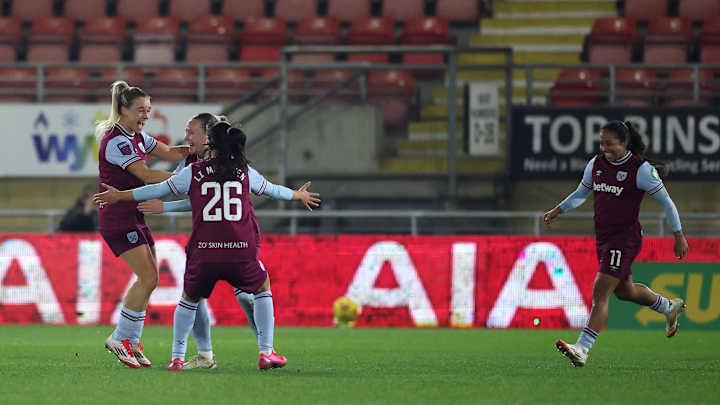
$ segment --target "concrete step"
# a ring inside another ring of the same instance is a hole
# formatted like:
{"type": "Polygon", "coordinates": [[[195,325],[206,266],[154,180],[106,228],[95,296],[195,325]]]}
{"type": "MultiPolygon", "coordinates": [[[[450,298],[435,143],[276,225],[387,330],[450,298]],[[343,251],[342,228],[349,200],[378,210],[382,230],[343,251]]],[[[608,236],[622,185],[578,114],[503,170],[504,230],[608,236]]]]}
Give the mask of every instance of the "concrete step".
{"type": "Polygon", "coordinates": [[[617,16],[617,8],[615,3],[611,2],[563,1],[517,1],[509,2],[505,1],[499,2],[497,1],[493,3],[493,15],[497,17],[500,14],[526,13],[531,12],[542,12],[559,14],[569,12],[596,12],[613,13],[617,16]]]}
{"type": "Polygon", "coordinates": [[[580,34],[572,35],[536,35],[529,34],[527,35],[472,35],[469,39],[470,46],[508,45],[582,45],[584,41],[585,35],[580,34]]]}

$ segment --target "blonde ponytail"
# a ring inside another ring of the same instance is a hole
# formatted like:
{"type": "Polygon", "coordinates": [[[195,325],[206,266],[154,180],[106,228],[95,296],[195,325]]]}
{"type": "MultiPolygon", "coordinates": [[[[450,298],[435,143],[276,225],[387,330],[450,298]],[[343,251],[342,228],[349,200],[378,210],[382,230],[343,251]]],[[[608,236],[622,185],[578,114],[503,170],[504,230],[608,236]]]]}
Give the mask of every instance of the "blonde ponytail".
{"type": "Polygon", "coordinates": [[[95,135],[98,140],[102,139],[105,133],[120,121],[120,115],[121,107],[129,108],[135,98],[142,97],[150,97],[142,89],[130,86],[124,81],[115,81],[111,87],[112,91],[111,92],[112,104],[110,113],[108,119],[104,121],[98,121],[96,124],[95,135]]]}

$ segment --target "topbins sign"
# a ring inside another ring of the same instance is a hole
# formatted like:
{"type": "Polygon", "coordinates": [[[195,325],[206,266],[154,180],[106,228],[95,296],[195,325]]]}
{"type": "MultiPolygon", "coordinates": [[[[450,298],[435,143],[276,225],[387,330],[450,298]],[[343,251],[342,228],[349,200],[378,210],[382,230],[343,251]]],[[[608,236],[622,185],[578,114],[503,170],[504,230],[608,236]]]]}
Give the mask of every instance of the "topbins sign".
{"type": "Polygon", "coordinates": [[[672,178],[716,178],[720,173],[720,122],[717,108],[669,108],[665,109],[651,108],[610,108],[574,109],[518,106],[513,108],[511,148],[512,172],[513,176],[532,177],[579,177],[590,158],[599,153],[599,136],[603,125],[612,120],[630,120],[643,136],[643,140],[647,146],[646,155],[666,161],[672,178]]]}
{"type": "MultiPolygon", "coordinates": [[[[95,121],[105,120],[111,107],[107,104],[10,104],[3,107],[0,113],[0,119],[7,124],[0,137],[3,137],[5,148],[0,149],[0,158],[3,163],[0,167],[0,177],[20,176],[25,177],[39,176],[48,177],[85,177],[98,176],[98,153],[99,143],[94,137],[95,121]]],[[[154,104],[144,131],[161,141],[172,145],[184,140],[186,122],[196,114],[203,112],[218,113],[222,107],[212,104],[173,105],[154,104]]]]}

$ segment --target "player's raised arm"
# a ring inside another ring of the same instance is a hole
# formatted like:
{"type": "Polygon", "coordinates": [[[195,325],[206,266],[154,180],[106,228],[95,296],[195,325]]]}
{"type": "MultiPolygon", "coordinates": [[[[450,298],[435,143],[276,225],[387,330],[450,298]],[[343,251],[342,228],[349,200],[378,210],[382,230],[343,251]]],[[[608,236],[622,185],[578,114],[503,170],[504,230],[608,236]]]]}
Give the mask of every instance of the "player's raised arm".
{"type": "Polygon", "coordinates": [[[248,170],[251,190],[253,193],[275,199],[300,201],[311,212],[313,207],[318,207],[320,202],[319,193],[310,192],[309,189],[311,182],[307,182],[297,190],[292,190],[284,186],[274,184],[268,181],[256,170],[248,165],[248,170]]]}
{"type": "Polygon", "coordinates": [[[587,164],[581,181],[576,190],[555,207],[543,215],[543,221],[547,227],[561,214],[572,210],[578,207],[584,203],[591,193],[593,188],[592,171],[596,157],[593,157],[587,164]]]}

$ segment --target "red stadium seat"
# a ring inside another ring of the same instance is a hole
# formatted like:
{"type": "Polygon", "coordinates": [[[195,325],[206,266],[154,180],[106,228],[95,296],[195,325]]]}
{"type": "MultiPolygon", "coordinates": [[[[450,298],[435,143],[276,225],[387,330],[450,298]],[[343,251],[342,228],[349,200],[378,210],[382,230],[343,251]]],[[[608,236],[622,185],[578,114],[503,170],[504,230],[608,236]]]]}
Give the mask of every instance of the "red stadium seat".
{"type": "Polygon", "coordinates": [[[246,21],[244,20],[260,18],[265,16],[265,8],[263,0],[244,0],[240,1],[223,1],[222,15],[237,20],[246,21]]]}
{"type": "Polygon", "coordinates": [[[211,13],[211,4],[212,0],[170,0],[169,15],[177,18],[181,20],[189,21],[192,20],[198,16],[206,15],[211,13]]]}
{"type": "Polygon", "coordinates": [[[161,0],[117,0],[116,7],[116,15],[127,19],[133,21],[140,19],[159,16],[159,9],[161,0]]]}
{"type": "Polygon", "coordinates": [[[340,43],[340,28],[339,21],[333,17],[314,17],[301,20],[298,24],[293,39],[295,44],[326,44],[331,45],[340,43]]]}
{"type": "Polygon", "coordinates": [[[357,19],[370,16],[370,0],[328,0],[328,15],[336,18],[343,22],[356,20],[357,19]]]}
{"type": "Polygon", "coordinates": [[[152,90],[153,99],[159,102],[170,103],[189,103],[194,102],[197,92],[198,81],[197,80],[198,72],[196,68],[157,68],[154,75],[152,90]]]}
{"type": "Polygon", "coordinates": [[[275,62],[279,60],[280,54],[280,48],[285,44],[287,35],[287,27],[283,20],[271,18],[259,18],[261,19],[248,20],[245,24],[241,33],[240,60],[248,62],[275,62]]]}
{"type": "Polygon", "coordinates": [[[229,17],[222,16],[204,15],[193,20],[189,27],[186,54],[186,60],[190,62],[220,62],[228,60],[228,47],[233,39],[234,27],[233,21],[229,17]]]}
{"type": "Polygon", "coordinates": [[[76,20],[84,20],[95,17],[99,17],[107,15],[107,6],[106,1],[102,0],[91,1],[83,0],[65,0],[64,13],[65,16],[76,20]]]}
{"type": "Polygon", "coordinates": [[[317,0],[276,0],[275,5],[275,17],[288,21],[295,22],[307,18],[315,17],[317,14],[317,0]]]}
{"type": "Polygon", "coordinates": [[[414,94],[414,84],[412,75],[405,71],[389,70],[371,71],[368,77],[367,83],[368,89],[368,99],[374,104],[378,105],[383,110],[383,122],[386,127],[394,127],[405,125],[407,121],[408,109],[408,105],[414,94]]]}
{"type": "Polygon", "coordinates": [[[20,19],[16,17],[2,17],[0,20],[0,63],[14,62],[16,58],[16,49],[21,40],[22,28],[20,19]]]}
{"type": "Polygon", "coordinates": [[[616,73],[616,104],[634,107],[646,107],[651,105],[655,96],[657,95],[657,76],[655,70],[641,69],[618,69],[616,73]]]}
{"type": "Polygon", "coordinates": [[[80,51],[79,58],[80,62],[113,62],[122,60],[122,49],[127,37],[126,30],[126,22],[124,18],[120,17],[94,17],[86,20],[84,28],[80,36],[80,51]]]}
{"type": "MultiPolygon", "coordinates": [[[[351,76],[354,72],[345,70],[320,70],[316,71],[312,86],[315,93],[319,94],[329,88],[334,86],[351,76]]],[[[341,104],[349,102],[357,98],[359,93],[357,81],[354,81],[346,87],[338,90],[334,95],[323,101],[323,103],[330,104],[341,104]]]]}
{"type": "Polygon", "coordinates": [[[602,79],[600,70],[588,69],[566,68],[561,71],[551,91],[551,102],[553,106],[568,107],[577,107],[592,106],[598,104],[602,93],[602,79]]]}
{"type": "Polygon", "coordinates": [[[12,3],[11,11],[10,15],[20,18],[22,20],[34,20],[43,17],[49,17],[53,15],[53,0],[14,0],[12,3]]]}
{"type": "Polygon", "coordinates": [[[445,18],[451,21],[458,22],[473,23],[477,22],[479,16],[478,7],[478,0],[437,0],[436,5],[436,16],[445,18]]]}
{"type": "Polygon", "coordinates": [[[142,68],[137,67],[123,68],[119,72],[117,68],[105,68],[100,71],[100,76],[98,84],[96,87],[96,94],[100,100],[107,95],[109,100],[110,92],[110,87],[113,82],[120,80],[126,81],[131,86],[143,88],[147,87],[145,81],[145,75],[142,68]]]}
{"type": "MultiPolygon", "coordinates": [[[[422,17],[407,21],[402,36],[403,43],[410,45],[427,45],[440,44],[442,45],[450,43],[449,26],[448,22],[445,18],[439,17],[422,17]]],[[[407,53],[403,55],[403,63],[410,64],[444,64],[444,53],[407,53]]],[[[416,71],[415,75],[426,75],[443,74],[443,70],[432,70],[424,73],[416,71]]]]}
{"type": "Polygon", "coordinates": [[[33,101],[35,97],[37,85],[36,68],[0,68],[0,102],[11,103],[24,103],[33,101]]]}
{"type": "Polygon", "coordinates": [[[236,68],[214,67],[216,68],[208,68],[206,72],[205,87],[206,88],[205,101],[223,104],[228,104],[234,102],[244,94],[251,90],[251,75],[249,69],[240,68],[236,68]]]}
{"type": "Polygon", "coordinates": [[[688,18],[695,21],[704,21],[713,19],[720,14],[720,0],[679,0],[678,11],[679,16],[688,18]]]}
{"type": "Polygon", "coordinates": [[[700,62],[705,64],[720,63],[720,16],[705,22],[699,36],[700,62]]]}
{"type": "Polygon", "coordinates": [[[135,46],[134,53],[134,60],[138,63],[170,63],[174,61],[175,57],[175,52],[179,36],[179,20],[174,17],[151,17],[139,23],[133,36],[135,46]]]}
{"type": "Polygon", "coordinates": [[[29,32],[28,38],[27,59],[30,62],[63,62],[69,60],[69,49],[74,37],[74,26],[71,19],[64,17],[44,17],[34,20],[29,32]]]}
{"type": "Polygon", "coordinates": [[[676,63],[680,64],[684,63],[686,59],[687,49],[692,38],[692,24],[690,20],[679,17],[661,17],[650,20],[648,26],[645,37],[644,56],[644,62],[648,64],[671,64],[676,63]]]}
{"type": "Polygon", "coordinates": [[[45,86],[46,92],[44,97],[44,101],[53,102],[76,103],[87,102],[89,90],[93,87],[90,70],[85,68],[63,67],[57,68],[48,68],[45,72],[45,86]]]}
{"type": "MultiPolygon", "coordinates": [[[[392,45],[395,41],[394,19],[384,17],[369,17],[354,21],[348,33],[347,38],[349,43],[355,45],[392,45]]],[[[378,63],[387,63],[389,58],[388,54],[384,53],[366,54],[361,54],[348,54],[347,61],[360,62],[364,61],[378,63]]]]}
{"type": "Polygon", "coordinates": [[[625,0],[625,9],[624,16],[627,18],[631,18],[639,20],[648,20],[657,17],[663,17],[668,15],[668,0],[625,0]]]}
{"type": "Polygon", "coordinates": [[[387,1],[388,0],[382,2],[382,15],[385,17],[389,17],[398,20],[403,21],[424,16],[424,0],[397,0],[387,1]]]}
{"type": "MultiPolygon", "coordinates": [[[[695,104],[693,99],[694,79],[694,70],[690,69],[683,69],[679,70],[672,70],[666,83],[664,95],[665,101],[664,106],[685,106],[695,104]]],[[[714,72],[710,70],[699,70],[700,78],[700,103],[708,103],[716,87],[714,83],[714,72]]]]}
{"type": "Polygon", "coordinates": [[[636,38],[635,21],[631,19],[619,18],[598,18],[594,23],[590,34],[588,43],[590,63],[630,63],[632,56],[632,52],[633,44],[636,38]]]}

